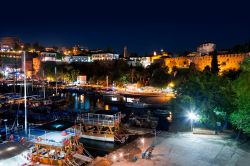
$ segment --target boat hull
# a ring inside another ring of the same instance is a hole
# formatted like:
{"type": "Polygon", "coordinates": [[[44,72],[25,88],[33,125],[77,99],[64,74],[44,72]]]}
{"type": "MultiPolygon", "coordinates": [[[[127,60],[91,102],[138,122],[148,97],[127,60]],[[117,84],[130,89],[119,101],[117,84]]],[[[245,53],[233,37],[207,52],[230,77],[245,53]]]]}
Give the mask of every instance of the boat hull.
{"type": "Polygon", "coordinates": [[[103,137],[99,136],[87,135],[82,134],[81,136],[82,138],[95,140],[107,142],[115,142],[115,141],[114,137],[109,137],[101,136],[103,137]]]}

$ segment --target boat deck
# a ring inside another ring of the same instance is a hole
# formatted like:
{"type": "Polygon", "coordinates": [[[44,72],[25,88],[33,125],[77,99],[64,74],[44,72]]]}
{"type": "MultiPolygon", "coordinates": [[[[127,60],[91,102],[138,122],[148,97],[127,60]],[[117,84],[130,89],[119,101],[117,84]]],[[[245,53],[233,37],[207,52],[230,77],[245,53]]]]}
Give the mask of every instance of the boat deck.
{"type": "Polygon", "coordinates": [[[79,121],[84,124],[87,125],[91,125],[96,126],[94,125],[105,126],[114,127],[118,125],[119,125],[119,124],[121,120],[121,115],[122,114],[118,113],[112,115],[102,114],[101,114],[88,113],[84,114],[79,117],[78,116],[78,121],[79,121]]]}

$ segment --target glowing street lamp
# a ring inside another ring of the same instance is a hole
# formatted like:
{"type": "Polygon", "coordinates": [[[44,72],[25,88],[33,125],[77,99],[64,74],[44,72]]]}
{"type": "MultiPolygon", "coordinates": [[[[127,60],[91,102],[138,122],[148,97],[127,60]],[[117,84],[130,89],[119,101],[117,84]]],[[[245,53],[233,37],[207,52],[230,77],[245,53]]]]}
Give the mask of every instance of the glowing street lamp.
{"type": "Polygon", "coordinates": [[[116,162],[117,157],[115,154],[113,157],[114,162],[115,160],[116,162]]]}
{"type": "Polygon", "coordinates": [[[144,142],[145,142],[144,138],[141,138],[141,142],[143,145],[143,149],[141,150],[144,150],[144,142]]]}
{"type": "Polygon", "coordinates": [[[175,86],[173,82],[170,82],[168,86],[172,88],[175,86]]]}
{"type": "Polygon", "coordinates": [[[123,157],[123,153],[121,153],[119,155],[121,159],[123,157]]]}
{"type": "Polygon", "coordinates": [[[189,112],[188,115],[189,120],[190,118],[191,130],[192,132],[193,130],[193,121],[194,121],[198,120],[198,115],[197,115],[194,113],[193,112],[189,112]]]}

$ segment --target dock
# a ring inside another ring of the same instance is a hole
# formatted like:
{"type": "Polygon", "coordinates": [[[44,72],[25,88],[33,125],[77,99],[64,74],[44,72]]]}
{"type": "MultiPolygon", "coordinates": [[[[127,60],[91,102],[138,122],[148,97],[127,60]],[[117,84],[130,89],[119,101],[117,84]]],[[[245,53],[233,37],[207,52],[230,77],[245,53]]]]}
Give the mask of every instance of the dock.
{"type": "Polygon", "coordinates": [[[153,132],[153,129],[143,128],[133,127],[129,127],[127,130],[130,136],[131,135],[142,135],[149,134],[153,132]]]}

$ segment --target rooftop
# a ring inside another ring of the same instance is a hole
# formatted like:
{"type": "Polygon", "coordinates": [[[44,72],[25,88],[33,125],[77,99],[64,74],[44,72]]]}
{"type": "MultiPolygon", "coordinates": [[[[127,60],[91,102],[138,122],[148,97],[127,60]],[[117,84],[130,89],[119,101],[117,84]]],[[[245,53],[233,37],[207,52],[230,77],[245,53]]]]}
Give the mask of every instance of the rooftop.
{"type": "Polygon", "coordinates": [[[32,142],[45,145],[56,146],[63,146],[65,138],[66,139],[70,139],[73,135],[70,133],[64,132],[67,134],[63,134],[63,132],[50,132],[46,133],[30,141],[32,142]]]}

